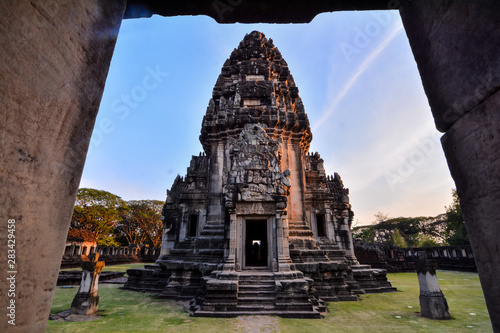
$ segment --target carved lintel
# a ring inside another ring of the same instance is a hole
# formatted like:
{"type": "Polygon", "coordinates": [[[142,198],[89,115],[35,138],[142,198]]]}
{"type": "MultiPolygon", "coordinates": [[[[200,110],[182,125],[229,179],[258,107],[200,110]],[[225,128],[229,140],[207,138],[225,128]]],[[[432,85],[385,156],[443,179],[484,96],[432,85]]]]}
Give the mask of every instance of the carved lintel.
{"type": "Polygon", "coordinates": [[[276,212],[274,203],[266,202],[239,202],[236,206],[236,213],[243,215],[250,215],[254,214],[261,215],[272,215],[276,212]]]}

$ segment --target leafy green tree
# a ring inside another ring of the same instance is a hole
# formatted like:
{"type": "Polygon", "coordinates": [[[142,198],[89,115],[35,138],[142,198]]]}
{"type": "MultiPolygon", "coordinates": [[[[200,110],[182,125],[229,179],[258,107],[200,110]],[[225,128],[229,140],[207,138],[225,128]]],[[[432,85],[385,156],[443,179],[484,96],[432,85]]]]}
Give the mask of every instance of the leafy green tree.
{"type": "Polygon", "coordinates": [[[405,248],[407,247],[407,243],[406,241],[400,233],[400,231],[399,230],[395,230],[392,234],[391,236],[392,240],[392,244],[390,244],[400,248],[405,248]]]}
{"type": "Polygon", "coordinates": [[[78,192],[70,227],[76,229],[87,230],[93,233],[96,237],[99,244],[104,243],[108,243],[112,240],[106,239],[112,236],[113,229],[119,217],[119,213],[125,202],[118,196],[106,191],[87,188],[80,188],[78,192]]]}
{"type": "Polygon", "coordinates": [[[422,235],[419,239],[414,245],[416,247],[431,247],[438,246],[437,242],[428,235],[422,235]]]}
{"type": "Polygon", "coordinates": [[[119,230],[129,243],[148,243],[154,247],[159,247],[161,244],[161,240],[163,229],[163,224],[161,220],[161,212],[163,205],[163,201],[153,200],[140,200],[127,202],[126,208],[123,212],[122,219],[117,226],[119,230]]]}
{"type": "Polygon", "coordinates": [[[107,246],[120,246],[121,244],[115,238],[113,234],[112,236],[104,237],[99,240],[98,241],[98,245],[107,246]]]}
{"type": "Polygon", "coordinates": [[[456,189],[452,189],[452,195],[453,201],[451,205],[446,208],[446,219],[447,225],[446,230],[447,236],[446,241],[451,245],[465,245],[470,244],[470,242],[464,220],[460,204],[460,200],[456,189]]]}
{"type": "Polygon", "coordinates": [[[146,237],[138,224],[136,219],[133,216],[133,211],[131,207],[127,203],[120,212],[120,220],[117,224],[115,228],[115,237],[118,241],[124,245],[128,245],[132,243],[139,244],[144,243],[146,237]]]}
{"type": "Polygon", "coordinates": [[[433,217],[409,217],[387,218],[387,215],[379,212],[375,216],[375,224],[367,226],[354,227],[352,231],[354,238],[359,238],[367,242],[373,243],[377,243],[407,247],[408,246],[412,247],[421,246],[422,241],[426,240],[425,244],[434,244],[443,243],[444,239],[443,235],[446,228],[446,222],[443,214],[433,217]]]}
{"type": "Polygon", "coordinates": [[[373,226],[359,226],[353,228],[352,231],[353,238],[357,239],[361,239],[366,242],[370,243],[374,243],[375,241],[375,234],[373,226]]]}

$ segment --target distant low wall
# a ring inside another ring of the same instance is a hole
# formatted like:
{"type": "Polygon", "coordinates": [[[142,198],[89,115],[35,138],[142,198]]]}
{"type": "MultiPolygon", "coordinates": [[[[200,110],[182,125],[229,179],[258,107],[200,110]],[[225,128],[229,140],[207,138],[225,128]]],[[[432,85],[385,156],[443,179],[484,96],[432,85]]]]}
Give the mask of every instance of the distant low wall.
{"type": "Polygon", "coordinates": [[[361,240],[355,240],[354,244],[356,257],[361,264],[368,264],[375,268],[383,268],[388,270],[388,272],[406,272],[415,270],[414,261],[418,256],[420,252],[425,252],[428,258],[436,261],[438,269],[476,272],[477,270],[473,253],[470,245],[454,246],[446,246],[419,248],[400,248],[368,243],[361,240]]]}
{"type": "Polygon", "coordinates": [[[151,248],[144,245],[139,245],[135,244],[127,246],[118,247],[112,246],[101,246],[97,245],[86,247],[84,247],[72,244],[67,246],[61,262],[61,268],[73,268],[80,267],[80,262],[88,260],[88,255],[94,253],[99,253],[100,255],[99,260],[105,261],[106,265],[111,265],[124,263],[141,262],[155,262],[160,253],[160,248],[151,248]]]}

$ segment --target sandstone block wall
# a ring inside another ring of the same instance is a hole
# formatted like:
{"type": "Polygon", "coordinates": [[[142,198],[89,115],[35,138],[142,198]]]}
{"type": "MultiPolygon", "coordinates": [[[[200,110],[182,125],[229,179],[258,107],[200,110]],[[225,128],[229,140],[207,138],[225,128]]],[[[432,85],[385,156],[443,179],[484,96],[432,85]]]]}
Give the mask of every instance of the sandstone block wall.
{"type": "Polygon", "coordinates": [[[50,0],[7,0],[0,2],[0,99],[0,147],[0,241],[2,253],[0,257],[1,276],[0,281],[2,318],[0,322],[0,332],[43,332],[46,326],[74,202],[115,42],[125,6],[125,1],[88,0],[84,1],[50,0]],[[10,268],[15,276],[15,295],[7,297],[6,290],[13,289],[6,279],[7,255],[7,220],[15,220],[15,264],[10,268]],[[15,327],[6,321],[5,309],[15,300],[15,327]]]}

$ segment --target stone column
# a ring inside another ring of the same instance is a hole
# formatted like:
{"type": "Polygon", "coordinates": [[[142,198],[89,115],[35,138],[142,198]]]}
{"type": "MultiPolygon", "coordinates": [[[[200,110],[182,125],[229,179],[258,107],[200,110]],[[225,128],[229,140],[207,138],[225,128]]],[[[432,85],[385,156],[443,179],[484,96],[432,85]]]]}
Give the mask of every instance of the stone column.
{"type": "Polygon", "coordinates": [[[291,267],[292,261],[289,254],[288,231],[288,221],[285,209],[277,209],[276,215],[276,231],[277,247],[278,267],[274,267],[273,263],[273,271],[288,272],[295,269],[291,267]]]}
{"type": "Polygon", "coordinates": [[[350,260],[351,262],[356,264],[358,263],[354,252],[354,246],[351,232],[349,223],[349,219],[348,212],[346,211],[342,211],[339,224],[340,224],[340,230],[345,232],[347,234],[346,238],[341,237],[345,239],[341,239],[340,244],[346,252],[346,258],[350,260]]]}
{"type": "Polygon", "coordinates": [[[445,297],[440,289],[436,273],[436,261],[427,259],[426,255],[423,255],[415,261],[420,289],[420,294],[419,298],[421,310],[421,316],[432,319],[451,319],[447,303],[445,297]]]}
{"type": "Polygon", "coordinates": [[[71,309],[71,314],[84,315],[94,315],[97,313],[99,300],[98,291],[98,283],[100,274],[105,265],[105,261],[98,261],[99,254],[91,254],[89,257],[90,261],[85,261],[81,263],[82,271],[82,278],[79,289],[72,302],[71,309]]]}
{"type": "MultiPolygon", "coordinates": [[[[229,237],[229,250],[227,255],[224,260],[224,271],[228,271],[241,270],[241,268],[238,264],[235,268],[236,261],[237,243],[237,232],[236,217],[237,219],[236,213],[234,209],[229,209],[230,216],[229,237]]],[[[244,254],[239,254],[237,255],[241,256],[244,254]]]]}
{"type": "Polygon", "coordinates": [[[326,209],[325,220],[325,224],[327,231],[327,236],[328,238],[336,243],[334,223],[331,210],[328,208],[326,209]]]}
{"type": "MultiPolygon", "coordinates": [[[[15,220],[16,254],[16,276],[15,311],[15,327],[3,318],[0,322],[0,332],[45,332],[71,216],[89,143],[126,1],[87,0],[83,1],[51,0],[38,1],[18,0],[0,1],[0,46],[0,104],[0,164],[0,241],[2,253],[7,253],[7,220],[15,220]]],[[[8,255],[2,255],[0,261],[3,271],[0,283],[1,292],[8,290],[5,275],[8,255]]],[[[3,295],[0,299],[0,308],[6,309],[9,298],[3,295]]]]}
{"type": "Polygon", "coordinates": [[[500,289],[497,284],[500,273],[500,216],[497,211],[500,206],[500,91],[500,32],[498,28],[500,2],[493,0],[471,1],[402,1],[401,15],[438,130],[446,132],[441,140],[451,173],[456,185],[487,305],[494,332],[500,332],[500,289]]]}
{"type": "Polygon", "coordinates": [[[171,232],[171,228],[166,228],[165,225],[165,221],[164,223],[161,250],[160,256],[159,260],[163,256],[169,255],[170,254],[170,250],[174,249],[176,240],[176,236],[174,232],[171,232]]]}

